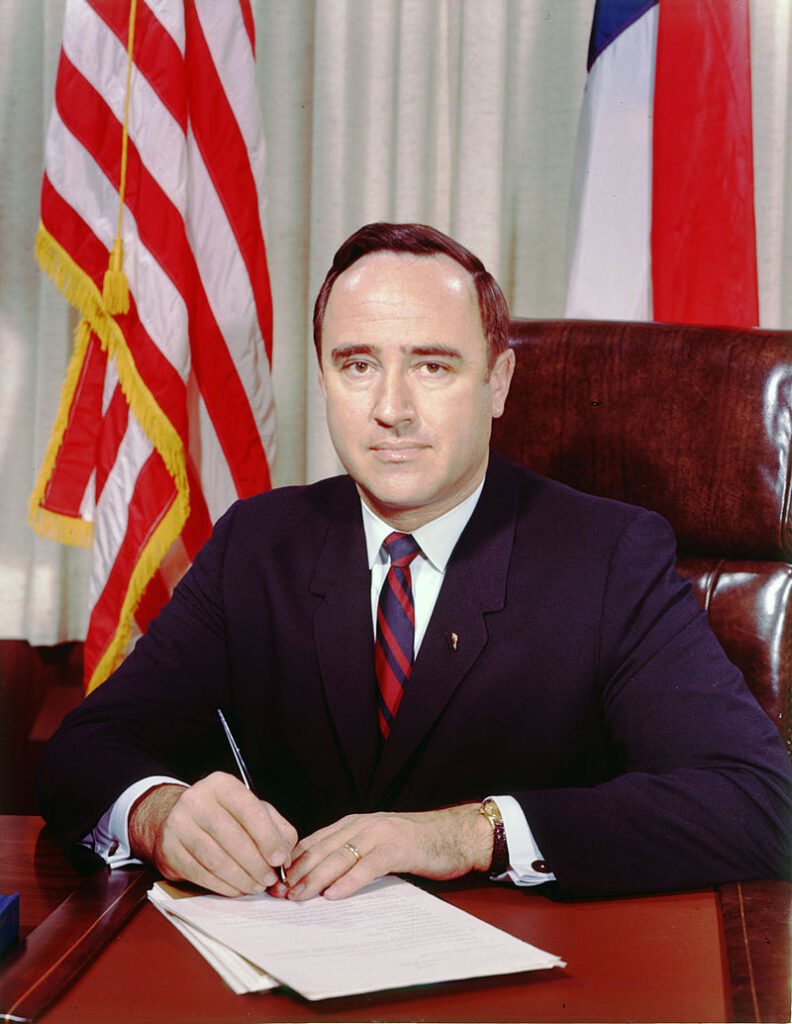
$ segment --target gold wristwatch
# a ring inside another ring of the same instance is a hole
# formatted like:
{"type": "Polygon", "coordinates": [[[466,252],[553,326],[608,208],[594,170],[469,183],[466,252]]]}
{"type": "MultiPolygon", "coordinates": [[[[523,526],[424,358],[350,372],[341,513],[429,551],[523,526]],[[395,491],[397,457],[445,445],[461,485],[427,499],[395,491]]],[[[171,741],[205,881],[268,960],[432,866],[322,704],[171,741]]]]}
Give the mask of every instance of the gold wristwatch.
{"type": "Polygon", "coordinates": [[[496,802],[491,799],[487,799],[478,807],[478,812],[487,819],[492,829],[493,835],[493,850],[492,859],[487,872],[491,877],[502,875],[509,867],[509,855],[504,824],[500,810],[496,802]]]}

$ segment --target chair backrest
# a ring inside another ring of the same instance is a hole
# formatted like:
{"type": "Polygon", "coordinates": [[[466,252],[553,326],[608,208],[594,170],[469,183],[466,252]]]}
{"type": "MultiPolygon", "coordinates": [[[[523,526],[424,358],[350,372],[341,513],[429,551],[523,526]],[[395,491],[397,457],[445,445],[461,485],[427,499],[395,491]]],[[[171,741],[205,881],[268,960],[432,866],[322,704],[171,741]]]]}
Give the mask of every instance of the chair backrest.
{"type": "Polygon", "coordinates": [[[689,578],[718,638],[783,736],[792,757],[792,466],[792,332],[724,329],[649,323],[513,320],[511,335],[518,363],[505,415],[495,423],[492,446],[514,460],[581,490],[638,504],[663,514],[678,536],[678,570],[689,578]]]}

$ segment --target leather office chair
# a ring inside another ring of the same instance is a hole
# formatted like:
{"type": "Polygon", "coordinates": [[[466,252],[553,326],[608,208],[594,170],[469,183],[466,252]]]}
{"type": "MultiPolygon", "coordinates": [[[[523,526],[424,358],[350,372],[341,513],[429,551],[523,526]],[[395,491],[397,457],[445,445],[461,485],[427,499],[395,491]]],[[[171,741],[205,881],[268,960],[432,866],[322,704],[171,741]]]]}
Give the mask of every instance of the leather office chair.
{"type": "Polygon", "coordinates": [[[792,465],[792,332],[737,330],[647,323],[512,320],[512,343],[517,355],[517,369],[504,416],[494,424],[493,446],[511,459],[584,491],[640,505],[661,513],[677,532],[679,572],[691,581],[716,635],[781,733],[792,757],[792,465]]]}

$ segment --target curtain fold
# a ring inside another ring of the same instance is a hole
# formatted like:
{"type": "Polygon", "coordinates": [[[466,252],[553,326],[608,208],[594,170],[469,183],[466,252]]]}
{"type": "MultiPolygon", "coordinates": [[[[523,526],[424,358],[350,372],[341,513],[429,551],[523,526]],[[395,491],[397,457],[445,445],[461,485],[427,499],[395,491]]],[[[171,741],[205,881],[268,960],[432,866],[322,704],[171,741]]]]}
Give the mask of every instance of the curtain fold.
{"type": "MultiPolygon", "coordinates": [[[[446,230],[479,254],[504,286],[515,316],[562,316],[565,286],[567,218],[575,138],[594,0],[254,0],[259,82],[267,145],[268,204],[266,232],[275,321],[273,377],[280,429],[274,484],[299,483],[339,471],[325,428],[311,337],[311,304],[336,248],[349,233],[368,220],[419,220],[446,230]]],[[[0,519],[0,636],[47,644],[85,636],[89,553],[40,538],[27,526],[27,503],[52,426],[72,341],[73,321],[64,301],[33,261],[43,154],[61,38],[63,3],[52,0],[4,0],[0,6],[0,519]]],[[[764,327],[792,326],[792,186],[792,18],[787,0],[752,0],[753,110],[761,318],[764,327]]]]}

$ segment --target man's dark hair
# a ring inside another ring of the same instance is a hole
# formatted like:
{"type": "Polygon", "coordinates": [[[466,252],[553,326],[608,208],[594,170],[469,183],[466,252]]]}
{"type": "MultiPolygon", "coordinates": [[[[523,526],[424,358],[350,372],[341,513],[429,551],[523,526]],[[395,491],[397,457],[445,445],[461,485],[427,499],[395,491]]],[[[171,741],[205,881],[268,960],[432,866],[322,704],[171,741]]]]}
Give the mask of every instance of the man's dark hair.
{"type": "Polygon", "coordinates": [[[508,347],[510,319],[508,306],[500,287],[479,258],[463,246],[435,228],[420,224],[395,224],[380,222],[363,226],[350,236],[337,250],[331,267],[319,291],[314,308],[313,321],[313,334],[317,355],[321,363],[321,338],[323,321],[331,290],[337,278],[363,256],[380,251],[411,254],[419,256],[445,255],[451,258],[471,275],[476,289],[483,332],[488,344],[488,366],[492,368],[498,355],[508,347]]]}

